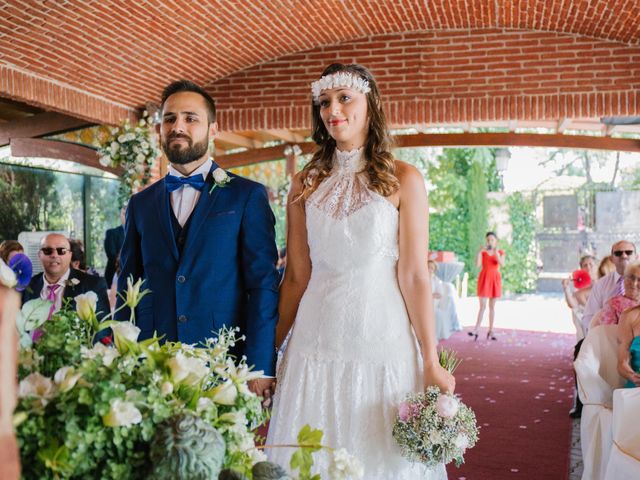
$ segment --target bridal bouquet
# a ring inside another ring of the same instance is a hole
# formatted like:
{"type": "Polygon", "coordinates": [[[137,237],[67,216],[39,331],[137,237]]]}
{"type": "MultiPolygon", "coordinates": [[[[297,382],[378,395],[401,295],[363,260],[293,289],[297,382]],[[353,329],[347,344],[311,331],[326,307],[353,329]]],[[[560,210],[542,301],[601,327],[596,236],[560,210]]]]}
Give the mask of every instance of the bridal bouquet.
{"type": "MultiPolygon", "coordinates": [[[[396,421],[393,430],[393,435],[401,450],[403,456],[410,461],[424,463],[428,468],[454,461],[457,467],[465,461],[463,457],[466,449],[474,447],[478,439],[478,429],[474,412],[455,395],[441,393],[439,388],[431,386],[423,393],[409,395],[399,406],[396,421]]],[[[440,355],[440,364],[452,373],[460,362],[452,351],[442,351],[440,355]]]]}
{"type": "MultiPolygon", "coordinates": [[[[76,311],[65,308],[46,321],[50,302],[38,300],[26,303],[18,323],[21,342],[19,369],[19,402],[14,416],[25,478],[52,479],[72,478],[115,479],[216,478],[223,469],[250,474],[253,465],[265,458],[255,446],[254,429],[266,420],[260,399],[248,389],[247,382],[262,373],[250,371],[244,359],[235,359],[230,352],[238,338],[235,330],[221,330],[218,335],[197,346],[171,342],[161,343],[159,337],[138,341],[139,330],[133,322],[98,321],[95,312],[97,296],[91,292],[76,297],[76,311]],[[96,333],[108,327],[114,333],[95,344],[96,333]],[[35,329],[40,332],[34,342],[32,333],[35,329]]],[[[145,293],[140,291],[141,282],[130,282],[125,299],[128,306],[134,307],[145,293]]]]}

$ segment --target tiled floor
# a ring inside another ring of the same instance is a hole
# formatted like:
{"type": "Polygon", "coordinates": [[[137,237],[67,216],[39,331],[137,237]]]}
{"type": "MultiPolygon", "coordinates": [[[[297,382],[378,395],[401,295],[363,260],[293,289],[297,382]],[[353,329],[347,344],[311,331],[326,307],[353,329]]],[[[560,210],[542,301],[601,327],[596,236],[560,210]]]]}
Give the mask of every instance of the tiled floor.
{"type": "Polygon", "coordinates": [[[580,438],[580,419],[573,419],[570,457],[569,480],[581,480],[583,469],[580,438]]]}

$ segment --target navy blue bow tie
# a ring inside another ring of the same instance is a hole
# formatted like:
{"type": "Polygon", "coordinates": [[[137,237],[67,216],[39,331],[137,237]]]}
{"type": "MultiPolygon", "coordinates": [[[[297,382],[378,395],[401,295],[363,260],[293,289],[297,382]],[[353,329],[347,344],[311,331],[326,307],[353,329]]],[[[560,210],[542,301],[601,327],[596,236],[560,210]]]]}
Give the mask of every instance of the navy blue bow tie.
{"type": "Polygon", "coordinates": [[[188,177],[179,177],[171,175],[167,175],[165,178],[165,184],[168,192],[170,193],[177,190],[183,186],[188,185],[200,191],[202,191],[205,185],[205,181],[202,174],[199,174],[188,177]]]}

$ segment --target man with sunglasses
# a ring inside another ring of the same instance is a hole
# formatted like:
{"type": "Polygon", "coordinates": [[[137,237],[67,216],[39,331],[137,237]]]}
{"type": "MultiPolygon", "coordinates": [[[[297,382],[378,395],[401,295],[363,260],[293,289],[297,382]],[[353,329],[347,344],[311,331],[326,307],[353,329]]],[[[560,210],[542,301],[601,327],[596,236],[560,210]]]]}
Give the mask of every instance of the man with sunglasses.
{"type": "MultiPolygon", "coordinates": [[[[589,294],[582,319],[583,328],[586,336],[592,319],[604,306],[609,299],[624,294],[624,272],[628,264],[636,260],[636,250],[635,246],[632,242],[625,240],[621,240],[613,244],[610,257],[615,267],[615,270],[601,278],[594,284],[589,294]]],[[[570,416],[574,418],[580,418],[582,409],[582,404],[578,396],[578,392],[576,388],[575,406],[570,412],[570,416]]],[[[576,344],[574,351],[574,360],[576,359],[580,351],[581,346],[584,338],[576,344]]]]}
{"type": "Polygon", "coordinates": [[[41,241],[41,246],[37,254],[45,272],[34,275],[22,297],[23,303],[36,298],[52,301],[52,308],[50,314],[60,310],[65,300],[69,300],[71,308],[75,309],[75,303],[74,298],[78,295],[92,291],[96,293],[98,297],[96,312],[102,312],[98,319],[109,312],[109,306],[106,285],[104,278],[87,274],[79,270],[71,268],[71,246],[69,240],[62,234],[53,233],[45,236],[41,241]]]}
{"type": "Polygon", "coordinates": [[[594,285],[590,293],[586,304],[582,321],[583,326],[586,332],[594,315],[603,308],[604,304],[611,298],[617,295],[624,294],[623,274],[628,264],[636,260],[636,249],[634,244],[625,240],[621,240],[612,245],[611,252],[611,259],[615,266],[616,270],[598,280],[594,285]]]}

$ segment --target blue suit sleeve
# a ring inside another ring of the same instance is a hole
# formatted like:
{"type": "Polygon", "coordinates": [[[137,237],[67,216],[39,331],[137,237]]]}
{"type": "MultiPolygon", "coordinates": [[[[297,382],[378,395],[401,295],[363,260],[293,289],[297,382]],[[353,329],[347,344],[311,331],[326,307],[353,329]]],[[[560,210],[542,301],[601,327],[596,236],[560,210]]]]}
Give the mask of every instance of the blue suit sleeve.
{"type": "Polygon", "coordinates": [[[250,194],[243,213],[240,238],[243,275],[248,298],[244,333],[246,337],[245,352],[248,364],[270,376],[274,375],[275,367],[275,329],[278,317],[278,276],[276,268],[277,254],[275,239],[275,218],[269,204],[266,189],[261,185],[255,187],[250,194]]]}
{"type": "MultiPolygon", "coordinates": [[[[127,277],[132,276],[135,281],[144,277],[144,271],[141,254],[141,244],[140,237],[135,220],[135,197],[132,197],[127,208],[125,227],[125,237],[120,254],[121,270],[118,280],[117,291],[125,294],[127,287],[127,277]]],[[[128,320],[130,317],[129,307],[126,307],[116,313],[115,320],[128,320]]],[[[124,303],[118,295],[116,308],[119,308],[124,303]]]]}

